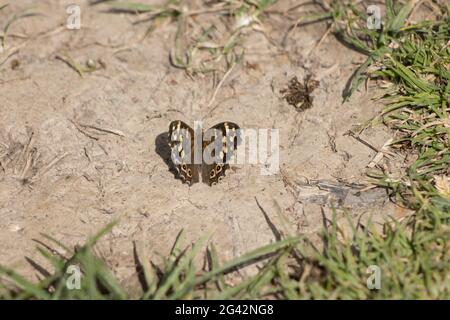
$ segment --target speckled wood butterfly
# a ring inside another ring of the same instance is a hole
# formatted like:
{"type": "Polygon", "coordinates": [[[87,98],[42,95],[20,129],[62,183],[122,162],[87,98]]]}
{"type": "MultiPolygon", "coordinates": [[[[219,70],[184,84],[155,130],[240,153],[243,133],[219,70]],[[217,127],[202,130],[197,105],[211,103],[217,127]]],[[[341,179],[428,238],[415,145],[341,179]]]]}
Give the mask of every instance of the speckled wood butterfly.
{"type": "Polygon", "coordinates": [[[211,186],[215,184],[225,176],[225,171],[230,167],[229,164],[231,158],[235,153],[240,142],[239,126],[231,122],[223,122],[216,125],[205,131],[198,127],[195,131],[191,127],[182,121],[179,120],[171,122],[169,129],[169,144],[171,148],[172,161],[176,168],[178,175],[182,180],[190,185],[199,181],[201,175],[201,181],[211,186]]]}

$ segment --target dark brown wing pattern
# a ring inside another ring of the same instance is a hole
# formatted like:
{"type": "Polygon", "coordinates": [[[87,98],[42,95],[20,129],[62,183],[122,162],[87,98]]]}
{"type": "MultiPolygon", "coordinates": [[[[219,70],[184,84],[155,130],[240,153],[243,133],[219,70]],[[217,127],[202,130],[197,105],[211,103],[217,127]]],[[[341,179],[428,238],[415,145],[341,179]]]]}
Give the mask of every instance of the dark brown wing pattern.
{"type": "Polygon", "coordinates": [[[182,180],[190,185],[199,181],[199,177],[198,166],[194,164],[194,130],[182,121],[179,120],[171,122],[169,129],[169,144],[171,148],[171,157],[179,176],[182,180]]]}
{"type": "Polygon", "coordinates": [[[240,141],[240,138],[238,132],[239,127],[237,124],[230,122],[222,122],[210,128],[204,135],[203,151],[207,145],[218,143],[219,148],[218,149],[220,153],[216,155],[213,149],[211,155],[217,159],[210,163],[205,163],[205,158],[202,167],[202,181],[210,186],[219,182],[225,175],[226,170],[230,167],[229,161],[235,152],[240,141]],[[216,139],[222,139],[219,141],[216,139]]]}

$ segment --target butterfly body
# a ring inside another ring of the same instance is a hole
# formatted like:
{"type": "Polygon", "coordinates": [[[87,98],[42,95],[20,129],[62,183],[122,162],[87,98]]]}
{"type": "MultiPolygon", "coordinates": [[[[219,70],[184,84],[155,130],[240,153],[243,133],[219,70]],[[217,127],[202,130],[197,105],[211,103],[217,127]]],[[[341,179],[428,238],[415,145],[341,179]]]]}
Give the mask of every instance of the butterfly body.
{"type": "Polygon", "coordinates": [[[172,161],[177,169],[178,175],[183,181],[191,185],[200,181],[200,176],[202,181],[210,186],[217,183],[225,176],[225,171],[230,167],[229,162],[234,153],[239,143],[239,126],[231,122],[223,122],[216,125],[205,131],[198,128],[195,130],[181,120],[172,121],[169,127],[169,143],[172,153],[172,161]]]}

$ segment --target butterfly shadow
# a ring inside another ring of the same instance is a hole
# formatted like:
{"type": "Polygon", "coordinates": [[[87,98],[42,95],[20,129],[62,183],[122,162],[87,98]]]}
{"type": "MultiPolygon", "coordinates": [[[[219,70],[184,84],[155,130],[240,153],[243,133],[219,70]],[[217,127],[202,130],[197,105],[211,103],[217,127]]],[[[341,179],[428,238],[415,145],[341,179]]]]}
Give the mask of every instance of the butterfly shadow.
{"type": "Polygon", "coordinates": [[[169,171],[173,173],[175,176],[176,172],[175,166],[173,163],[171,159],[171,149],[169,145],[169,137],[168,132],[163,132],[156,137],[155,142],[155,151],[163,160],[168,167],[169,171]]]}

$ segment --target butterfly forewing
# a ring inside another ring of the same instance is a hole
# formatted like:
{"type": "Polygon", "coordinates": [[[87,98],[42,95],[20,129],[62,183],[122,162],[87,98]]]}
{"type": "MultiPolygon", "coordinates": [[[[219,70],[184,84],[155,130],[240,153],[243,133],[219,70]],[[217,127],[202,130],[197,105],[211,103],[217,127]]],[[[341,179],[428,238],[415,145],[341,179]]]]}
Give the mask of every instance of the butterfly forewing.
{"type": "Polygon", "coordinates": [[[229,163],[232,156],[234,155],[238,145],[240,143],[239,128],[237,124],[230,122],[222,122],[210,128],[204,133],[203,146],[203,157],[204,161],[202,167],[202,181],[210,185],[217,183],[225,174],[225,172],[229,167],[229,163]]]}
{"type": "Polygon", "coordinates": [[[194,131],[192,128],[182,121],[172,121],[169,127],[169,143],[171,150],[171,159],[181,179],[188,183],[190,185],[199,181],[198,167],[194,162],[194,131]]]}

